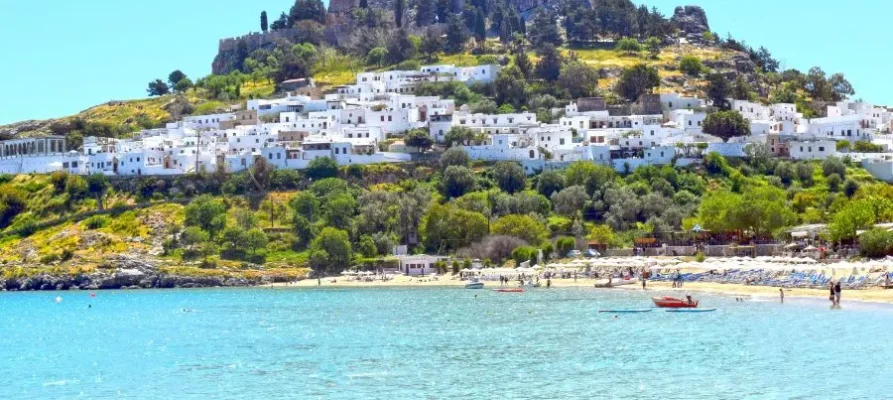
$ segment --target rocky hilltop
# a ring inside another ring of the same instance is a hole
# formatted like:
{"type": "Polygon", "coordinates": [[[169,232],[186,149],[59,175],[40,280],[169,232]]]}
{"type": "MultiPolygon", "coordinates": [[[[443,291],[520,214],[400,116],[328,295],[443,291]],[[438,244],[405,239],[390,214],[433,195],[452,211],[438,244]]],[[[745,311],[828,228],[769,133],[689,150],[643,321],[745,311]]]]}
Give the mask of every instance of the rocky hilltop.
{"type": "Polygon", "coordinates": [[[711,32],[705,11],[700,6],[678,6],[675,10],[671,20],[678,28],[684,38],[691,43],[705,43],[705,32],[711,32]]]}

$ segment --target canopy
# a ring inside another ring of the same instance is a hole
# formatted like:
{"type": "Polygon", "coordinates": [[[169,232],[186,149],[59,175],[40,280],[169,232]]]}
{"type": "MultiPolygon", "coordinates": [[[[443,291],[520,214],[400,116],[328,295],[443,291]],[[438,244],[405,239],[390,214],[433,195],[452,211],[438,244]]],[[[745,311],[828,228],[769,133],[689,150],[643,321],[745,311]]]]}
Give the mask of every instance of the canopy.
{"type": "Polygon", "coordinates": [[[808,236],[808,232],[804,231],[794,231],[796,232],[791,232],[791,237],[796,238],[804,238],[808,236]]]}

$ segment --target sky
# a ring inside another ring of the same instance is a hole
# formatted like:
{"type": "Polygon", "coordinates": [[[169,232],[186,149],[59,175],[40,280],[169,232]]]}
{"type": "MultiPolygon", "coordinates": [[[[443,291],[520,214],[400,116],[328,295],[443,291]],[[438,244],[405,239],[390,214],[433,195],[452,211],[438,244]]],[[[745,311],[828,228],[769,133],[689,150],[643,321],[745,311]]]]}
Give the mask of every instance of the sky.
{"type": "MultiPolygon", "coordinates": [[[[259,13],[266,9],[271,21],[293,4],[292,0],[164,0],[142,1],[101,0],[77,1],[41,0],[0,0],[0,124],[29,119],[40,119],[66,116],[108,101],[144,98],[148,81],[158,78],[165,80],[172,70],[180,69],[193,79],[209,74],[219,39],[259,30],[259,13]]],[[[843,72],[856,90],[855,97],[877,104],[893,104],[893,82],[887,70],[893,62],[893,54],[886,45],[888,16],[893,14],[893,2],[876,0],[853,0],[842,6],[829,0],[750,0],[744,3],[725,0],[648,0],[645,4],[656,7],[669,17],[677,5],[698,4],[706,10],[711,29],[724,37],[728,33],[754,47],[765,46],[787,68],[797,68],[804,72],[813,66],[819,65],[828,73],[843,72]]]]}

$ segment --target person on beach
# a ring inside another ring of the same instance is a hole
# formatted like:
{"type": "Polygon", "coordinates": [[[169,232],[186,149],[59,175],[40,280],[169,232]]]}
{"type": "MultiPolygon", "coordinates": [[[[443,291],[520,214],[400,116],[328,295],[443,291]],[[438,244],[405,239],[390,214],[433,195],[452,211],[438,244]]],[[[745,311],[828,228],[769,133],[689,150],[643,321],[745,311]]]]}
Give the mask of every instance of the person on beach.
{"type": "Polygon", "coordinates": [[[546,283],[546,287],[549,288],[551,287],[551,278],[547,278],[546,283]]]}
{"type": "Polygon", "coordinates": [[[783,288],[779,288],[780,296],[780,302],[783,303],[784,303],[784,300],[785,296],[783,288]]]}

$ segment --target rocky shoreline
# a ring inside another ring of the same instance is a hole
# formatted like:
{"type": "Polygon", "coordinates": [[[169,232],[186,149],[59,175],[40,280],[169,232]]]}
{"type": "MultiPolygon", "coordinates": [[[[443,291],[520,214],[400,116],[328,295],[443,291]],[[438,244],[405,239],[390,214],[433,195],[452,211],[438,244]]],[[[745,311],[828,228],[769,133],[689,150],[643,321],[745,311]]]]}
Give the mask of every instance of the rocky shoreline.
{"type": "Polygon", "coordinates": [[[56,274],[44,272],[29,276],[17,277],[0,277],[0,291],[39,291],[139,289],[195,288],[218,287],[244,287],[273,283],[272,279],[267,277],[253,278],[219,275],[193,276],[165,273],[159,267],[159,261],[123,257],[109,261],[96,271],[88,273],[68,274],[56,274]]]}

